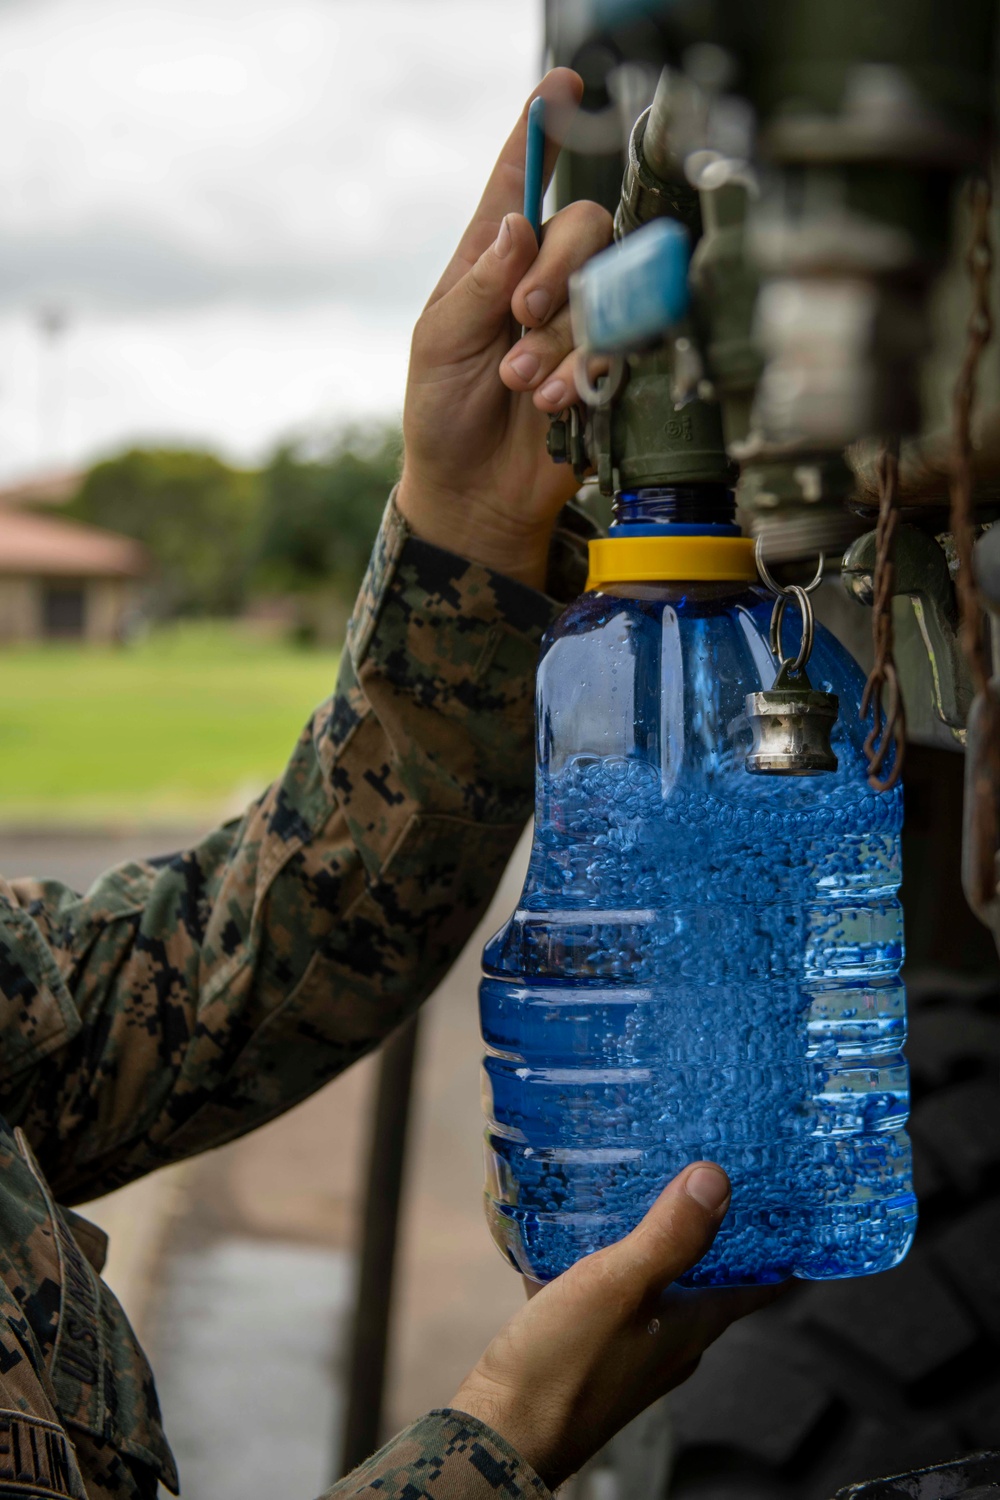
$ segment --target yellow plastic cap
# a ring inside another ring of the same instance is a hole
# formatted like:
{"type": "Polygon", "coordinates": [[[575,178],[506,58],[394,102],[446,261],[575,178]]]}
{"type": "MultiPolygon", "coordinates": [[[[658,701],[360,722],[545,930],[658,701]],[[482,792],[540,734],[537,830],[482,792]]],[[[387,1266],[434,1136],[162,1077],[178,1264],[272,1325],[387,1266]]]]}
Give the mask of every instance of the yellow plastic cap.
{"type": "Polygon", "coordinates": [[[589,571],[586,590],[598,590],[610,583],[676,581],[756,582],[758,577],[752,538],[731,536],[684,535],[599,538],[589,542],[589,571]]]}

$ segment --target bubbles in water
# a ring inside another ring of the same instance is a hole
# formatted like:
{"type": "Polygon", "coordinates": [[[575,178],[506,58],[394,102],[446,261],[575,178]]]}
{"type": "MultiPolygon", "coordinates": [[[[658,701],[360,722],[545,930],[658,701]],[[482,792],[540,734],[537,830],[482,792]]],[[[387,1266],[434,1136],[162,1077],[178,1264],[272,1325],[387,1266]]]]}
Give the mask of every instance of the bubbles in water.
{"type": "Polygon", "coordinates": [[[539,769],[535,839],[521,908],[487,949],[481,997],[486,1056],[488,1211],[496,1241],[522,1269],[543,1280],[632,1229],[671,1176],[695,1158],[719,1161],[733,1182],[733,1204],[710,1251],[681,1284],[702,1285],[848,1276],[888,1268],[904,1256],[916,1223],[909,1144],[904,1129],[908,1104],[899,901],[901,798],[870,794],[848,732],[857,730],[836,660],[822,672],[842,694],[838,773],[810,783],[747,776],[723,726],[736,718],[731,704],[691,717],[688,757],[665,787],[662,749],[643,754],[552,753],[539,769]]]}

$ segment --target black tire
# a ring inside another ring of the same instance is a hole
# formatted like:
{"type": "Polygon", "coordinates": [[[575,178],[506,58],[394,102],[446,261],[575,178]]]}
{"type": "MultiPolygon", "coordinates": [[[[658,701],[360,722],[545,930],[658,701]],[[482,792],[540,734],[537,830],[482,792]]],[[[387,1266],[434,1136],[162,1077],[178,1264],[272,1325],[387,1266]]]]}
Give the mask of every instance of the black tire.
{"type": "MultiPolygon", "coordinates": [[[[876,1277],[797,1286],[784,1301],[732,1328],[704,1357],[694,1377],[669,1398],[676,1446],[668,1500],[829,1500],[843,1485],[958,1458],[968,1452],[1000,1447],[1000,1002],[995,956],[977,934],[954,954],[944,953],[949,918],[938,909],[936,922],[914,932],[908,919],[908,945],[920,963],[969,959],[974,941],[978,976],[909,971],[910,1039],[907,1047],[913,1090],[911,1122],[920,1221],[913,1250],[898,1269],[876,1277]]],[[[953,910],[958,884],[955,810],[940,796],[934,800],[947,826],[930,829],[916,819],[929,858],[904,859],[906,891],[918,887],[916,906],[926,912],[935,888],[947,893],[953,910]]],[[[952,780],[956,766],[941,765],[934,756],[929,768],[952,780]]],[[[955,909],[952,941],[971,919],[955,909]]]]}

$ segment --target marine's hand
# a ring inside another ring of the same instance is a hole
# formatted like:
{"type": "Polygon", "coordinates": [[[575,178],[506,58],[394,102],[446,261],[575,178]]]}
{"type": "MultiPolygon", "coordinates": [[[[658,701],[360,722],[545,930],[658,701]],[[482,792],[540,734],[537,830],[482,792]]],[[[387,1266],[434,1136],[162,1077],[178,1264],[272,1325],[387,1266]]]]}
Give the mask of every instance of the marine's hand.
{"type": "MultiPolygon", "coordinates": [[[[527,105],[500,155],[472,221],[414,331],[404,415],[405,459],[397,504],[418,536],[540,588],[543,582],[554,519],[577,485],[569,466],[555,466],[544,451],[547,415],[571,402],[569,364],[572,349],[567,298],[570,274],[611,240],[611,217],[596,203],[576,203],[559,212],[545,226],[539,251],[529,222],[519,213],[523,200],[527,105]],[[518,324],[530,331],[518,340],[518,324]]],[[[565,121],[580,99],[583,81],[567,68],[548,73],[534,93],[546,98],[550,120],[565,121]]],[[[548,141],[545,180],[553,169],[558,146],[548,141]]]]}
{"type": "Polygon", "coordinates": [[[624,1240],[581,1261],[537,1293],[495,1338],[450,1404],[479,1418],[508,1440],[552,1489],[561,1483],[641,1410],[692,1373],[704,1349],[734,1320],[773,1299],[777,1288],[691,1291],[665,1287],[701,1258],[711,1243],[729,1205],[729,1181],[717,1165],[702,1163],[689,1166],[670,1183],[636,1229],[624,1240]]]}

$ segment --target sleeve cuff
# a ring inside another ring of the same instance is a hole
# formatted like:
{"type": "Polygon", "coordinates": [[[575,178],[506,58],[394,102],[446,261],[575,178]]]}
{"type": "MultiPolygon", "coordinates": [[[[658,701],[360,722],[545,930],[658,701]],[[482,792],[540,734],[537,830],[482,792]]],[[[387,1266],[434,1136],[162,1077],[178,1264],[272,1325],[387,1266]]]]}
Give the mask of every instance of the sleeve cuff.
{"type": "MultiPolygon", "coordinates": [[[[534,693],[536,669],[543,635],[563,610],[564,602],[414,537],[397,510],[391,495],[349,628],[334,711],[319,756],[339,793],[350,769],[341,763],[352,735],[369,710],[381,726],[389,753],[383,757],[425,808],[486,823],[521,825],[530,813],[534,781],[534,693]]],[[[553,547],[553,580],[573,598],[585,582],[585,541],[567,531],[553,547]]],[[[370,781],[374,771],[369,766],[361,778],[370,781]]]]}
{"type": "Polygon", "coordinates": [[[414,603],[427,603],[468,622],[497,625],[522,637],[537,648],[545,631],[567,604],[584,590],[588,567],[587,540],[597,531],[577,507],[567,506],[553,537],[545,593],[415,537],[395,505],[395,489],[389,498],[372,556],[348,629],[348,647],[356,670],[369,650],[386,599],[394,585],[401,586],[414,603]]]}
{"type": "Polygon", "coordinates": [[[329,1492],[330,1500],[377,1493],[381,1500],[496,1500],[523,1500],[551,1500],[551,1492],[538,1475],[504,1438],[473,1416],[449,1409],[434,1410],[411,1425],[329,1492]]]}

